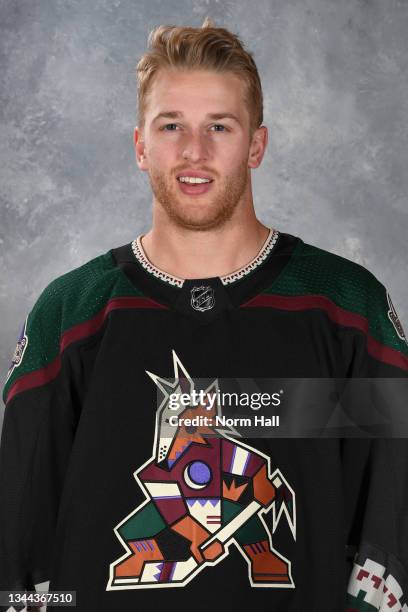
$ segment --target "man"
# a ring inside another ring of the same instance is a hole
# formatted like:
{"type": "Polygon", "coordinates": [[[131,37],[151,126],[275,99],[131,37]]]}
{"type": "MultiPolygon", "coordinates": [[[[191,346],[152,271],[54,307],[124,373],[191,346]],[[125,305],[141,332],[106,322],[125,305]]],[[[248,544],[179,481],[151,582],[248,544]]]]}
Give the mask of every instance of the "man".
{"type": "MultiPolygon", "coordinates": [[[[78,610],[112,610],[166,606],[180,610],[233,609],[320,611],[407,609],[408,530],[406,440],[370,439],[371,423],[363,423],[362,439],[316,439],[309,431],[324,432],[333,408],[316,381],[369,377],[407,381],[408,349],[405,336],[386,288],[365,268],[262,223],[255,217],[250,172],[261,164],[267,144],[267,128],[262,125],[262,93],[255,63],[236,36],[206,20],[201,28],[158,27],[150,36],[151,50],[139,61],[139,120],[134,136],[137,165],[148,173],[153,193],[152,230],[54,280],[43,292],[25,322],[4,389],[6,407],[0,458],[0,586],[3,590],[32,589],[34,584],[50,579],[50,591],[75,591],[78,610]],[[268,429],[258,433],[248,418],[250,435],[244,436],[231,411],[220,402],[221,379],[236,389],[249,379],[248,389],[270,389],[267,380],[280,380],[271,405],[282,405],[281,421],[295,408],[297,416],[291,423],[299,434],[291,439],[270,433],[280,427],[275,409],[269,411],[268,429]],[[304,391],[318,390],[314,395],[285,404],[285,393],[296,391],[293,379],[309,381],[304,391]]],[[[352,393],[346,408],[357,422],[361,414],[352,393]]],[[[361,410],[375,410],[369,394],[360,396],[361,410]]]]}

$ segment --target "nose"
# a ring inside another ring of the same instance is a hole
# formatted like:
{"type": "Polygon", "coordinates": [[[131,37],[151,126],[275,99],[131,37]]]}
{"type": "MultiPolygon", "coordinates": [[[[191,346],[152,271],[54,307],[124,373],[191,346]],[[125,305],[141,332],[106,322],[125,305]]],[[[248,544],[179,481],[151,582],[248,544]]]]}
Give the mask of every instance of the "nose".
{"type": "Polygon", "coordinates": [[[189,159],[190,161],[195,163],[204,160],[208,159],[208,143],[206,142],[205,135],[199,132],[195,132],[187,135],[183,141],[182,150],[182,155],[184,159],[189,159]]]}

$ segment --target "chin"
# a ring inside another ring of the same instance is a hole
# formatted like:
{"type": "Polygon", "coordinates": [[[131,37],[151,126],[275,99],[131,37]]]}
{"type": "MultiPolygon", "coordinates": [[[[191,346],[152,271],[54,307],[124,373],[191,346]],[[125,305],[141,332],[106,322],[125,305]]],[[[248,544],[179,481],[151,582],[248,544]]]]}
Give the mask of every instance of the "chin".
{"type": "Polygon", "coordinates": [[[177,214],[171,216],[174,222],[181,227],[202,231],[206,230],[213,229],[222,225],[225,220],[218,215],[205,216],[201,215],[183,215],[177,214]]]}

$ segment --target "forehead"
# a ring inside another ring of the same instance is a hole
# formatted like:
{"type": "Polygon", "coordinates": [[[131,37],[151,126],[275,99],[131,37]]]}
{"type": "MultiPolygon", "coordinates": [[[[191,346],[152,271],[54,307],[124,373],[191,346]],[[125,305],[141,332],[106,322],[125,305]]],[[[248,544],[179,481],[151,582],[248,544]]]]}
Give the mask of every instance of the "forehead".
{"type": "Polygon", "coordinates": [[[193,109],[197,112],[203,111],[210,112],[228,111],[242,116],[244,109],[244,102],[243,98],[245,85],[241,79],[231,72],[218,73],[214,71],[200,69],[200,70],[162,70],[156,74],[150,87],[148,97],[147,114],[155,115],[163,110],[178,109],[187,111],[193,109]]]}

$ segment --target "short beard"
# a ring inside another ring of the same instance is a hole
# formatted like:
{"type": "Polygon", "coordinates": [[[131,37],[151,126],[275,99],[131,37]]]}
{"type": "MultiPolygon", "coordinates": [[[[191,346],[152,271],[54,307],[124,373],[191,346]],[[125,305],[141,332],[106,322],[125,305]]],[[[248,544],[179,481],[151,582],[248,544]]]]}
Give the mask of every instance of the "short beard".
{"type": "MultiPolygon", "coordinates": [[[[220,192],[216,195],[214,200],[209,199],[206,204],[207,214],[197,215],[190,208],[200,206],[199,201],[194,205],[194,196],[191,197],[191,207],[187,201],[181,205],[180,196],[176,193],[177,185],[172,189],[168,184],[165,177],[162,173],[153,171],[149,172],[149,179],[154,196],[166,212],[173,223],[182,228],[198,231],[204,231],[220,227],[230,220],[246,189],[248,180],[248,164],[244,160],[238,170],[232,175],[227,176],[220,192]]],[[[175,181],[175,177],[169,180],[175,181]]]]}

